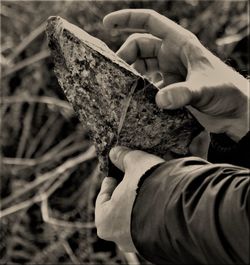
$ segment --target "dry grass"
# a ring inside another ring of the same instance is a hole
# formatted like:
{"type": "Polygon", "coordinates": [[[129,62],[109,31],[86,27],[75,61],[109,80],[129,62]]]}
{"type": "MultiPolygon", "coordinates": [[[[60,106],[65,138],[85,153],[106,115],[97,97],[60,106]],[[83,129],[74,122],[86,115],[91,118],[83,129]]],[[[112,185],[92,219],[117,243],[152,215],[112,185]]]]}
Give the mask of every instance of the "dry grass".
{"type": "Polygon", "coordinates": [[[40,1],[1,1],[1,124],[1,208],[0,217],[1,225],[0,260],[1,264],[17,263],[46,264],[137,264],[146,262],[136,255],[121,253],[113,243],[103,241],[97,238],[94,223],[94,203],[101,181],[99,174],[96,156],[86,127],[80,124],[74,113],[62,94],[52,70],[52,64],[47,48],[47,44],[44,32],[44,22],[49,15],[60,15],[80,26],[92,34],[102,39],[115,51],[130,32],[125,32],[121,35],[113,34],[111,38],[109,33],[102,28],[102,17],[113,10],[131,7],[143,7],[152,8],[179,21],[180,24],[190,29],[200,37],[203,43],[223,58],[231,56],[233,64],[242,72],[249,67],[244,50],[244,46],[235,46],[246,35],[247,25],[246,3],[226,1],[182,1],[134,2],[124,1],[103,3],[103,1],[56,1],[52,2],[40,1]]]}

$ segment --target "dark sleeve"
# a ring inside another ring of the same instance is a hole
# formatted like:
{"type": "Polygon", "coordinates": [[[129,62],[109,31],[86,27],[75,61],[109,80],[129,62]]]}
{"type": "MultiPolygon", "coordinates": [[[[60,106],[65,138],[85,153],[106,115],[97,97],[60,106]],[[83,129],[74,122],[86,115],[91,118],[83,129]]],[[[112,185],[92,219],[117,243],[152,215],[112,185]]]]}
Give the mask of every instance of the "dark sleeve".
{"type": "Polygon", "coordinates": [[[137,197],[135,201],[132,213],[131,230],[133,241],[139,253],[145,258],[155,264],[232,264],[249,263],[249,170],[244,168],[226,164],[212,164],[202,159],[195,157],[191,157],[172,160],[165,163],[144,176],[139,184],[137,197]]]}
{"type": "Polygon", "coordinates": [[[211,141],[208,154],[208,160],[213,163],[227,163],[236,165],[249,168],[250,166],[250,132],[249,132],[237,143],[232,140],[227,136],[224,134],[211,134],[211,141]]]}

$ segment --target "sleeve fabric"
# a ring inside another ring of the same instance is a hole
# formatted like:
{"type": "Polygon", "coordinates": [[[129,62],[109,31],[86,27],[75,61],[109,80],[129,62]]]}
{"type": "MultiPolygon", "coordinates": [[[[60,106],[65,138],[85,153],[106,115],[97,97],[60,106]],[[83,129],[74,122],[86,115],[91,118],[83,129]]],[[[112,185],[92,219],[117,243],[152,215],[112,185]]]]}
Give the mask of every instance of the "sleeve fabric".
{"type": "Polygon", "coordinates": [[[137,192],[137,197],[134,204],[131,220],[131,232],[134,244],[140,254],[154,264],[249,264],[249,258],[249,170],[245,168],[228,164],[212,164],[202,159],[195,157],[187,157],[173,160],[162,164],[141,179],[137,192]]]}
{"type": "Polygon", "coordinates": [[[211,134],[211,141],[208,154],[208,159],[210,162],[217,163],[227,163],[236,165],[248,168],[250,168],[250,132],[249,132],[237,143],[232,140],[227,136],[224,134],[211,134]]]}

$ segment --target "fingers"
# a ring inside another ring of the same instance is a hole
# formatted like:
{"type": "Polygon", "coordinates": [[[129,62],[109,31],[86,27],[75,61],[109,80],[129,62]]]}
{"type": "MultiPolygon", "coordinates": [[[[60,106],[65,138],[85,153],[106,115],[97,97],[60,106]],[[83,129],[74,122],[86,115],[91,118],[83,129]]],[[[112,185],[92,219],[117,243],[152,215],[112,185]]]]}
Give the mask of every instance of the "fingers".
{"type": "MultiPolygon", "coordinates": [[[[136,150],[131,150],[128,148],[120,146],[116,147],[112,148],[109,155],[111,160],[113,164],[119,168],[121,170],[132,175],[140,177],[143,174],[149,169],[153,166],[157,164],[166,161],[156,156],[142,151],[136,150]]],[[[125,176],[126,178],[126,173],[125,176]]]]}
{"type": "Polygon", "coordinates": [[[128,63],[130,64],[134,63],[137,59],[138,58],[153,58],[157,57],[162,42],[160,39],[156,38],[149,34],[132,34],[126,41],[117,52],[118,57],[119,56],[128,63]]]}
{"type": "Polygon", "coordinates": [[[109,201],[113,193],[113,192],[117,186],[118,183],[117,183],[116,179],[115,179],[111,177],[107,177],[103,180],[100,191],[97,198],[96,202],[98,205],[102,204],[107,201],[109,201]]]}
{"type": "Polygon", "coordinates": [[[179,82],[181,83],[176,83],[168,86],[162,89],[157,93],[156,98],[156,103],[160,108],[167,109],[176,109],[191,104],[194,99],[195,96],[193,92],[189,87],[188,83],[186,82],[179,82]]]}
{"type": "Polygon", "coordinates": [[[125,9],[123,10],[115,11],[105,17],[103,21],[104,25],[108,28],[125,28],[140,29],[144,29],[148,32],[159,38],[165,38],[169,34],[176,33],[180,33],[184,29],[180,26],[166,17],[159,14],[153,10],[143,9],[125,9]]]}
{"type": "Polygon", "coordinates": [[[136,70],[143,75],[150,74],[150,73],[159,72],[159,66],[157,56],[162,42],[158,39],[149,34],[132,34],[121,47],[116,54],[128,63],[133,65],[136,70]]]}
{"type": "Polygon", "coordinates": [[[149,58],[151,59],[137,59],[135,63],[132,65],[134,69],[136,69],[140,74],[145,75],[151,75],[149,74],[159,72],[159,67],[157,59],[153,58],[149,58]]]}

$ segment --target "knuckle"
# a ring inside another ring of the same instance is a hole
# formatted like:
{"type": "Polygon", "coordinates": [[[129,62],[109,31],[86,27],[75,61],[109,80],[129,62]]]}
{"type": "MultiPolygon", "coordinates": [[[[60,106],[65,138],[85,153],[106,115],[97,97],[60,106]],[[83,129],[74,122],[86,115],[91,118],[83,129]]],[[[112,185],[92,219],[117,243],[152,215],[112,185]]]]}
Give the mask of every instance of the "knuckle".
{"type": "Polygon", "coordinates": [[[200,42],[196,36],[196,35],[191,32],[190,31],[185,29],[184,32],[184,34],[185,42],[183,46],[187,46],[185,45],[189,46],[192,45],[190,46],[195,46],[199,44],[200,44],[200,42]]]}
{"type": "Polygon", "coordinates": [[[156,10],[150,9],[146,9],[146,13],[151,16],[155,16],[160,14],[155,11],[156,10]]]}
{"type": "Polygon", "coordinates": [[[188,35],[189,43],[194,46],[198,46],[202,44],[200,42],[196,35],[190,32],[189,33],[188,35]]]}
{"type": "Polygon", "coordinates": [[[197,60],[202,60],[206,59],[204,55],[204,48],[203,46],[197,37],[191,32],[187,30],[184,30],[183,39],[182,44],[180,48],[180,52],[181,56],[183,56],[188,59],[188,62],[192,57],[192,63],[196,63],[197,60]]]}
{"type": "Polygon", "coordinates": [[[132,152],[129,148],[123,147],[117,147],[115,151],[116,153],[116,157],[115,159],[119,164],[124,165],[124,160],[128,153],[129,154],[131,152],[132,152]]]}
{"type": "Polygon", "coordinates": [[[146,15],[147,13],[147,17],[144,23],[143,28],[147,30],[148,31],[149,31],[149,27],[150,29],[149,25],[151,21],[155,19],[155,18],[160,16],[161,15],[154,10],[147,10],[146,15]]]}
{"type": "Polygon", "coordinates": [[[140,33],[134,33],[131,35],[131,39],[135,39],[140,38],[142,34],[140,33]]]}
{"type": "Polygon", "coordinates": [[[95,221],[95,225],[97,230],[97,234],[99,238],[107,240],[108,239],[110,239],[110,235],[109,222],[107,222],[106,223],[105,218],[96,218],[95,221]]]}
{"type": "Polygon", "coordinates": [[[123,158],[123,161],[125,166],[130,164],[132,159],[131,158],[131,153],[135,151],[131,151],[131,152],[125,154],[123,158]]]}
{"type": "Polygon", "coordinates": [[[97,226],[97,236],[102,239],[106,240],[110,238],[109,233],[108,234],[107,229],[102,228],[104,227],[99,226],[98,228],[97,226]]]}
{"type": "Polygon", "coordinates": [[[139,154],[140,154],[140,151],[136,150],[131,151],[129,152],[124,155],[123,160],[125,168],[129,167],[132,163],[133,165],[137,159],[139,154]]]}
{"type": "Polygon", "coordinates": [[[155,37],[151,34],[147,33],[134,33],[128,37],[126,41],[126,44],[134,43],[135,42],[138,46],[139,49],[143,49],[144,47],[144,45],[148,45],[148,44],[152,43],[152,39],[153,41],[157,38],[155,37]]]}
{"type": "Polygon", "coordinates": [[[130,35],[127,39],[128,42],[132,42],[142,38],[145,37],[146,34],[144,33],[134,33],[130,35]]]}

